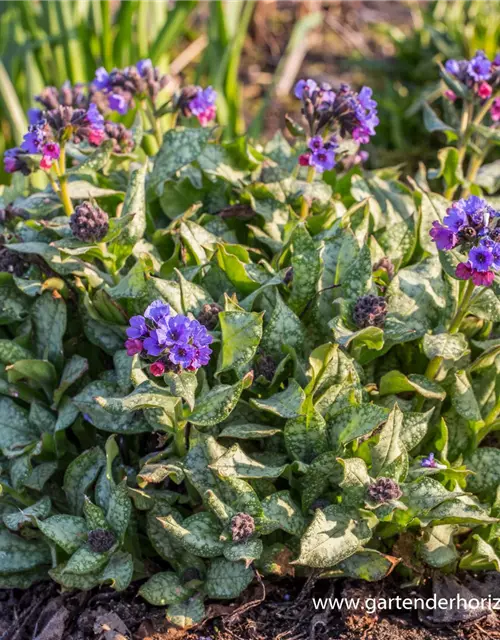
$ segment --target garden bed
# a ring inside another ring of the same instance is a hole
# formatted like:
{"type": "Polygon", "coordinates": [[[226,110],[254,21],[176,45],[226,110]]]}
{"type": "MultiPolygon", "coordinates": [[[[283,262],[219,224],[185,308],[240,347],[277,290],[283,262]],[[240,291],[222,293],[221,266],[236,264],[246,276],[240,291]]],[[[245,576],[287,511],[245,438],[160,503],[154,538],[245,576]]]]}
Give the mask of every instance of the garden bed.
{"type": "MultiPolygon", "coordinates": [[[[408,591],[402,591],[391,581],[375,585],[357,581],[324,581],[314,584],[288,580],[279,582],[264,582],[266,598],[261,603],[262,591],[260,586],[247,590],[238,601],[231,603],[212,603],[207,606],[207,621],[191,630],[181,630],[165,622],[164,609],[152,607],[137,597],[135,587],[121,594],[109,589],[80,593],[60,593],[54,585],[37,585],[25,591],[0,591],[0,639],[7,640],[120,640],[124,638],[135,640],[261,640],[486,640],[500,637],[500,623],[495,613],[486,611],[470,614],[470,619],[464,622],[464,612],[438,614],[438,620],[415,611],[396,610],[374,613],[363,611],[321,613],[314,608],[312,597],[381,598],[409,597],[408,591]]],[[[467,577],[465,581],[476,596],[500,595],[500,583],[497,574],[488,574],[480,581],[467,577]]],[[[416,590],[413,594],[429,597],[430,591],[416,590]]]]}

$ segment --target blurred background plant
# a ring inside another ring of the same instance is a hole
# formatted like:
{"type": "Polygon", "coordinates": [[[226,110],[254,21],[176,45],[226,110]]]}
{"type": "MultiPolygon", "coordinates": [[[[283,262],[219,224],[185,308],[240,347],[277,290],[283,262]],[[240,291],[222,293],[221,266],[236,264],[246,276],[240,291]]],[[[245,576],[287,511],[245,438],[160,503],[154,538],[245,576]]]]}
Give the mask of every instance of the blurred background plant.
{"type": "MultiPolygon", "coordinates": [[[[148,56],[164,71],[185,76],[187,82],[212,86],[219,92],[218,118],[228,139],[249,130],[253,136],[271,136],[282,126],[285,112],[297,107],[288,97],[297,77],[310,76],[337,84],[343,81],[374,86],[381,123],[370,152],[372,167],[407,162],[412,168],[434,156],[440,141],[425,131],[421,110],[424,102],[438,96],[438,62],[453,57],[468,57],[481,48],[492,58],[500,46],[499,2],[440,0],[433,2],[380,2],[363,0],[286,2],[271,0],[215,0],[211,2],[154,0],[6,0],[0,3],[0,152],[20,142],[27,126],[26,113],[43,86],[90,81],[97,67],[124,67],[148,56]]],[[[0,172],[0,182],[6,182],[8,177],[0,172]]]]}

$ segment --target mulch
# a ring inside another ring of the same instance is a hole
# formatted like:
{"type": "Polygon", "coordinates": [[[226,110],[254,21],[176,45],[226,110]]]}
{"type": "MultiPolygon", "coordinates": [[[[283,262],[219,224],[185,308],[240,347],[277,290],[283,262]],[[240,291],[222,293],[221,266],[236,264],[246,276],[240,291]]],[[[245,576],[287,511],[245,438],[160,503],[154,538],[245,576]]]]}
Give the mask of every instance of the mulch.
{"type": "Polygon", "coordinates": [[[257,583],[245,592],[237,603],[208,602],[207,618],[202,625],[187,631],[172,627],[165,619],[165,609],[150,606],[137,596],[137,584],[120,594],[106,588],[85,592],[64,592],[54,583],[40,583],[25,591],[15,590],[0,591],[0,640],[439,640],[500,640],[500,621],[495,612],[487,609],[473,613],[457,612],[427,612],[395,610],[370,613],[362,608],[355,611],[319,611],[314,608],[312,597],[342,597],[346,598],[391,597],[430,593],[437,588],[441,596],[468,588],[477,597],[500,594],[500,574],[490,572],[479,579],[469,575],[459,583],[453,578],[442,577],[420,590],[402,590],[389,580],[379,583],[369,583],[344,580],[300,580],[257,583]]]}

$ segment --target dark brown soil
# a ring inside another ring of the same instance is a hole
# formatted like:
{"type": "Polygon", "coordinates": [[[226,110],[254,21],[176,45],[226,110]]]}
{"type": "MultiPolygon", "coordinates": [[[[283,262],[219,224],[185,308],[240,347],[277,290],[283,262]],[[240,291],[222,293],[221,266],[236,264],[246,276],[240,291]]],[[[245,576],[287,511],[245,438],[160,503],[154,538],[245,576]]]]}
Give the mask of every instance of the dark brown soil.
{"type": "MultiPolygon", "coordinates": [[[[0,591],[0,640],[356,640],[483,640],[500,639],[500,622],[495,613],[487,609],[473,614],[442,612],[438,614],[398,610],[371,614],[361,608],[356,611],[319,611],[314,608],[312,597],[337,597],[352,598],[410,596],[410,591],[395,590],[387,579],[384,583],[364,583],[345,581],[297,581],[257,584],[243,595],[240,601],[231,604],[213,602],[208,604],[206,621],[197,628],[187,631],[176,629],[166,624],[164,608],[153,608],[136,596],[137,588],[133,586],[121,595],[105,588],[86,593],[62,593],[54,583],[39,584],[24,592],[18,590],[0,591]]],[[[500,574],[489,574],[479,580],[467,576],[460,585],[452,579],[441,577],[434,581],[433,590],[439,597],[466,591],[480,597],[500,595],[500,574]]],[[[417,594],[427,597],[433,592],[429,584],[427,588],[417,594]]]]}

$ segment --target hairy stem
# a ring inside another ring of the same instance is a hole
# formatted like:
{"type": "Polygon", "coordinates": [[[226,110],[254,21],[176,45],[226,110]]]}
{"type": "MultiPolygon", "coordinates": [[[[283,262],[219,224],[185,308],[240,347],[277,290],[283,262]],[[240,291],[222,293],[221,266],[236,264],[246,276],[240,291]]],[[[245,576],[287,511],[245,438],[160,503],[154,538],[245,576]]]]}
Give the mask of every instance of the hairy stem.
{"type": "MultiPolygon", "coordinates": [[[[300,220],[306,220],[309,213],[309,202],[307,198],[303,194],[300,215],[300,220]]],[[[313,182],[315,176],[315,172],[316,172],[314,167],[310,166],[308,169],[307,177],[306,180],[309,184],[313,182]]]]}

